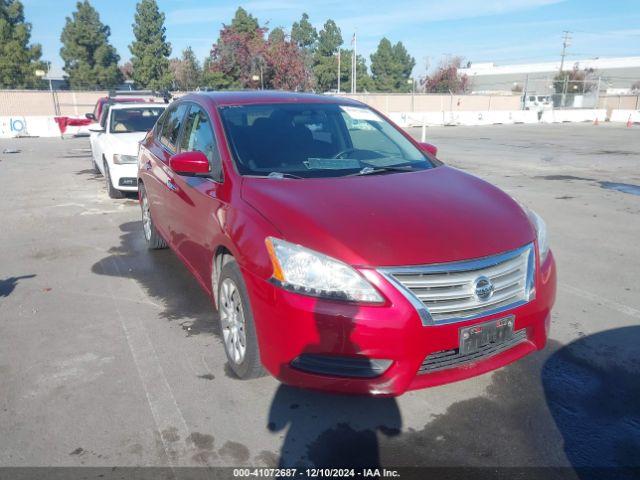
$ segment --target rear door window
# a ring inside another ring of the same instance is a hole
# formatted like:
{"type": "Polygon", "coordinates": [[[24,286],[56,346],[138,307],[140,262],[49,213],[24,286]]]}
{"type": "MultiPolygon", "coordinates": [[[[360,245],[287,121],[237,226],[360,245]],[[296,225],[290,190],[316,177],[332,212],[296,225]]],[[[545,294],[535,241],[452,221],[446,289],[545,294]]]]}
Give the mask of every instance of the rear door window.
{"type": "Polygon", "coordinates": [[[161,131],[160,139],[160,143],[171,152],[175,153],[177,150],[179,136],[185,113],[187,109],[187,104],[180,104],[169,108],[169,110],[164,120],[161,131]]]}

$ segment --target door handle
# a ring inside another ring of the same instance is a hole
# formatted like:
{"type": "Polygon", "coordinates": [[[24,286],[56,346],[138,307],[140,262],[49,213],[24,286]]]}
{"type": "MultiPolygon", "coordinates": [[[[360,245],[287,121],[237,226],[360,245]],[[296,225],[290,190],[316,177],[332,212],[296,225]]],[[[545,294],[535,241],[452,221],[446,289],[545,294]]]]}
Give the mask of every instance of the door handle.
{"type": "Polygon", "coordinates": [[[166,184],[166,185],[169,189],[173,191],[177,191],[178,190],[178,186],[170,179],[167,179],[166,184]]]}

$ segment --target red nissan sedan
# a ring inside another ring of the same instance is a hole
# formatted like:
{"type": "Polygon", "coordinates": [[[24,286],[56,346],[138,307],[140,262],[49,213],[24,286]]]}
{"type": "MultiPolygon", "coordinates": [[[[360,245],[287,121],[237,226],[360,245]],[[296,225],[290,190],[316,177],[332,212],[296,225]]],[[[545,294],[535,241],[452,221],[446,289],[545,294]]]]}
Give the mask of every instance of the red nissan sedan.
{"type": "Polygon", "coordinates": [[[339,392],[394,396],[410,390],[456,381],[499,368],[545,346],[556,289],[555,265],[543,220],[495,186],[436,160],[434,146],[418,143],[379,112],[351,99],[279,92],[192,93],[171,104],[141,145],[139,156],[139,191],[144,234],[150,249],[170,247],[199,281],[219,312],[222,340],[231,369],[241,378],[257,377],[266,370],[284,383],[339,392]]]}

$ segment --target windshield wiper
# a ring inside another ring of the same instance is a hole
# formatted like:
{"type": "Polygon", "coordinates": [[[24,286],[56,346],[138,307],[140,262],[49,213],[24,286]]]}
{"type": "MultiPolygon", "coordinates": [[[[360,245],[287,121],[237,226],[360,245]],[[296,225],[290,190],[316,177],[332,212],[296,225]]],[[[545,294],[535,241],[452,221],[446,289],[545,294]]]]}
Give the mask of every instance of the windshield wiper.
{"type": "Polygon", "coordinates": [[[293,174],[280,172],[275,172],[275,171],[270,173],[265,177],[270,178],[275,178],[279,179],[286,178],[301,179],[305,177],[298,176],[293,174]]]}
{"type": "Polygon", "coordinates": [[[381,166],[379,167],[367,166],[362,169],[359,172],[347,175],[348,176],[360,176],[380,174],[384,173],[397,172],[410,172],[415,170],[409,166],[381,166]]]}

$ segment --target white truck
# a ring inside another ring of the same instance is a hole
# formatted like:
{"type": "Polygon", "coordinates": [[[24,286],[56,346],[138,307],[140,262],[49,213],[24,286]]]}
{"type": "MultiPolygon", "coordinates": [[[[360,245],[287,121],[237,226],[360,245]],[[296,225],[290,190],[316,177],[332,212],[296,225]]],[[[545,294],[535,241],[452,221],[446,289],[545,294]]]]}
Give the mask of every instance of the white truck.
{"type": "Polygon", "coordinates": [[[105,106],[98,124],[90,128],[90,140],[92,152],[92,159],[96,173],[100,173],[105,177],[108,194],[110,198],[124,198],[124,192],[134,192],[138,191],[137,178],[137,158],[139,147],[139,143],[153,127],[159,117],[167,107],[165,103],[116,103],[105,106]]]}
{"type": "Polygon", "coordinates": [[[524,99],[524,104],[525,110],[529,110],[540,111],[549,110],[553,108],[553,102],[551,96],[547,95],[532,95],[526,95],[524,99]]]}

